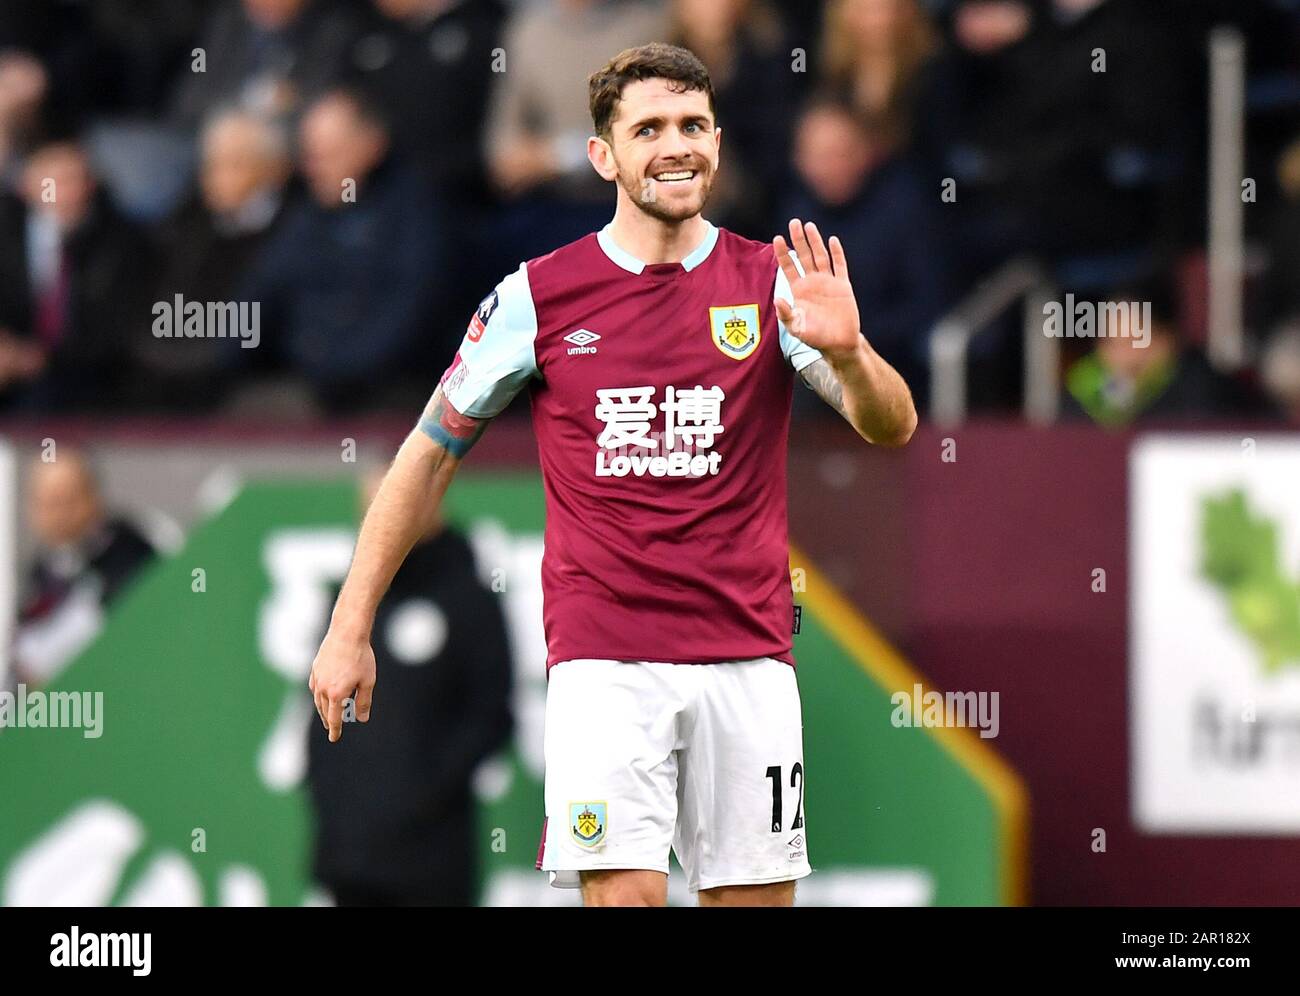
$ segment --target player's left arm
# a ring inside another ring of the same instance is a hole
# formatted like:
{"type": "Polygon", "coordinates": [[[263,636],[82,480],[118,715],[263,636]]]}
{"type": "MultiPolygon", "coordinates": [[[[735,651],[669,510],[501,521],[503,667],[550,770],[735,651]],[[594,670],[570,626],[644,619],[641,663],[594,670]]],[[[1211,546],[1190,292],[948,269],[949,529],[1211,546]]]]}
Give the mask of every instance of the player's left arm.
{"type": "Polygon", "coordinates": [[[832,235],[828,250],[814,224],[791,220],[790,233],[794,254],[781,235],[772,240],[777,261],[789,285],[793,303],[781,296],[776,297],[777,316],[794,337],[821,354],[799,372],[807,385],[844,416],[864,439],[884,446],[902,446],[911,438],[918,420],[911,393],[901,375],[873,349],[861,332],[857,304],[848,278],[845,254],[838,238],[832,235]]]}

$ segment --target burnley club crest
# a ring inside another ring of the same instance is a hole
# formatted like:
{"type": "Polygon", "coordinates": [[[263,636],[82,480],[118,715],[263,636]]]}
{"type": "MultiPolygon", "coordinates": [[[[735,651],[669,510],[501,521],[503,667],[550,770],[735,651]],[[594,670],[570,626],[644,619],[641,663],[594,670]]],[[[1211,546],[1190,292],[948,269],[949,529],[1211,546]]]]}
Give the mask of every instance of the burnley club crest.
{"type": "Polygon", "coordinates": [[[575,842],[584,847],[593,848],[600,844],[605,838],[607,823],[607,803],[602,802],[582,802],[570,803],[569,808],[570,832],[575,842]]]}
{"type": "Polygon", "coordinates": [[[710,307],[709,312],[711,337],[715,345],[725,355],[736,360],[743,360],[754,352],[760,341],[759,309],[757,304],[733,306],[710,307]]]}

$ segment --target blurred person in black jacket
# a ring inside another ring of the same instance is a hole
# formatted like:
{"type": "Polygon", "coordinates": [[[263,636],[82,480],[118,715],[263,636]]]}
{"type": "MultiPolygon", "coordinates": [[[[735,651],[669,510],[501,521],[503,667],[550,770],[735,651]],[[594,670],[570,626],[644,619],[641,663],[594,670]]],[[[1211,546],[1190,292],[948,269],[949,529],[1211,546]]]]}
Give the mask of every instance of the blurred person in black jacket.
{"type": "MultiPolygon", "coordinates": [[[[323,731],[310,734],[308,777],[317,818],[313,873],[341,906],[467,906],[475,904],[479,850],[472,776],[480,763],[508,743],[513,727],[510,705],[512,663],[502,611],[496,597],[478,579],[473,552],[463,535],[437,521],[404,561],[378,609],[372,635],[377,681],[385,690],[386,709],[355,725],[344,742],[330,744],[323,731]]],[[[376,472],[365,479],[366,498],[372,498],[382,476],[376,472]]]]}
{"type": "Polygon", "coordinates": [[[235,298],[260,304],[263,345],[270,344],[290,371],[308,386],[319,404],[333,413],[402,403],[403,391],[425,397],[424,379],[411,365],[432,355],[448,356],[455,351],[451,333],[434,323],[448,236],[441,205],[422,178],[392,153],[386,114],[366,95],[350,88],[329,92],[307,109],[299,129],[302,177],[307,191],[287,205],[282,222],[258,254],[235,298]],[[375,383],[385,384],[383,396],[375,394],[375,383]]]}
{"type": "MultiPolygon", "coordinates": [[[[507,11],[500,0],[372,0],[375,25],[354,45],[348,79],[383,108],[390,126],[393,152],[432,186],[447,212],[447,229],[476,239],[496,206],[483,149],[483,137],[490,91],[494,81],[493,54],[498,48],[507,11]]],[[[445,259],[443,310],[451,314],[473,313],[481,298],[478,288],[488,279],[481,254],[470,243],[445,259]]],[[[448,341],[445,346],[428,349],[423,367],[428,379],[437,379],[457,345],[448,341]]]]}
{"type": "Polygon", "coordinates": [[[489,91],[493,80],[492,51],[497,47],[506,13],[500,0],[371,0],[377,12],[376,24],[354,45],[348,79],[386,109],[395,153],[427,175],[448,202],[463,207],[467,201],[481,209],[491,203],[482,141],[489,91]]]}
{"type": "MultiPolygon", "coordinates": [[[[230,302],[261,246],[269,239],[281,214],[292,166],[287,134],[272,122],[238,109],[214,115],[202,128],[199,191],[156,231],[158,265],[151,300],[170,304],[177,294],[190,303],[230,302]]],[[[129,390],[129,404],[152,411],[204,410],[219,402],[234,368],[230,340],[207,338],[175,338],[142,333],[130,339],[135,367],[129,390]]]]}
{"type": "Polygon", "coordinates": [[[959,0],[948,8],[949,43],[926,71],[917,117],[919,147],[931,161],[930,190],[948,178],[955,181],[955,212],[959,219],[959,259],[973,264],[965,278],[973,281],[1016,252],[1036,252],[1052,262],[1087,254],[1120,254],[1142,249],[1170,233],[1184,194],[1181,179],[1193,161],[1190,144],[1205,104],[1195,94],[1166,6],[1136,0],[959,0]]]}
{"type": "Polygon", "coordinates": [[[148,262],[142,235],[120,216],[99,188],[86,152],[76,142],[56,141],[38,147],[27,163],[22,176],[22,199],[0,198],[0,395],[19,410],[38,412],[111,408],[116,401],[122,373],[121,354],[125,336],[148,325],[142,277],[148,262]]]}
{"type": "Polygon", "coordinates": [[[108,512],[95,474],[85,456],[64,446],[53,461],[34,460],[29,471],[26,524],[40,545],[29,573],[15,641],[15,661],[18,680],[41,685],[54,679],[72,658],[93,640],[103,625],[103,612],[156,553],[152,545],[131,523],[108,512]]]}

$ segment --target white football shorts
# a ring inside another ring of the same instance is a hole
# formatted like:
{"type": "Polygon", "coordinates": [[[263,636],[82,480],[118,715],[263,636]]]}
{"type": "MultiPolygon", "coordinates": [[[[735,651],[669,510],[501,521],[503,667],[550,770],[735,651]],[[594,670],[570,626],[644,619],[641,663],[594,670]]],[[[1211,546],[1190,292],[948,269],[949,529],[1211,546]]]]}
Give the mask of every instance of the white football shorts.
{"type": "Polygon", "coordinates": [[[545,723],[545,821],[537,866],[549,873],[551,886],[579,888],[579,871],[599,869],[648,869],[669,873],[669,847],[676,853],[692,892],[727,885],[764,884],[803,878],[811,873],[805,827],[801,704],[793,666],[771,658],[706,664],[682,664],[585,659],[557,662],[549,672],[545,723]]]}

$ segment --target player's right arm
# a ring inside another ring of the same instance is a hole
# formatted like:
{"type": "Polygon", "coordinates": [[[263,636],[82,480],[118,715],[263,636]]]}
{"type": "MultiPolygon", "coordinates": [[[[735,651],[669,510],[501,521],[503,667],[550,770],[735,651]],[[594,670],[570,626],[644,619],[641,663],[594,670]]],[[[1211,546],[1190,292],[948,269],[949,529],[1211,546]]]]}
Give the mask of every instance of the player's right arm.
{"type": "Polygon", "coordinates": [[[533,347],[537,322],[523,265],[483,300],[451,366],[441,379],[418,424],[401,445],[364,518],[350,568],[331,617],[329,629],[315,659],[309,681],[318,713],[333,743],[341,737],[344,701],[354,694],[357,719],[368,722],[375,682],[375,660],[370,638],[377,607],[410,549],[432,526],[447,489],[461,461],[492,419],[537,371],[533,347]]]}
{"type": "MultiPolygon", "coordinates": [[[[365,515],[349,572],[335,606],[327,633],[314,661],[309,682],[319,716],[333,743],[341,737],[344,702],[354,694],[357,719],[368,722],[375,679],[375,660],[371,642],[371,630],[379,602],[414,543],[428,531],[461,459],[419,428],[410,433],[398,451],[365,515]]],[[[461,416],[448,404],[439,385],[421,420],[444,425],[468,448],[486,426],[486,421],[461,416]]]]}

